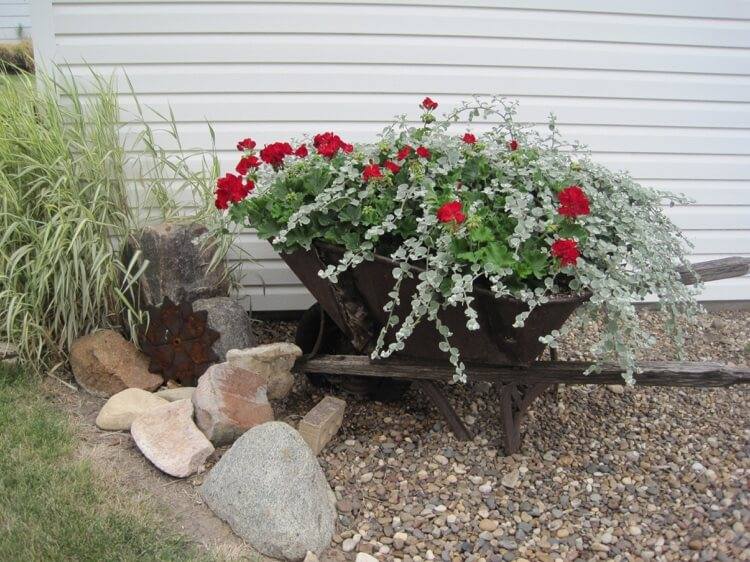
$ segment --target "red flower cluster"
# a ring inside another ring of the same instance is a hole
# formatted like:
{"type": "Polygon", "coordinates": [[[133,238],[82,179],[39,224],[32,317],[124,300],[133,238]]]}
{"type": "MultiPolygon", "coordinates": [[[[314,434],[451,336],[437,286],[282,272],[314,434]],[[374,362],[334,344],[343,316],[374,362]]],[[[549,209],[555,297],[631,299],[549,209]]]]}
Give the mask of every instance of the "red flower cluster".
{"type": "Polygon", "coordinates": [[[236,167],[236,172],[242,176],[248,175],[247,174],[251,168],[256,168],[261,165],[261,161],[254,155],[242,157],[236,167]]]}
{"type": "Polygon", "coordinates": [[[552,244],[551,249],[552,256],[560,259],[562,266],[575,265],[580,254],[576,240],[570,239],[559,239],[552,244]]]}
{"type": "Polygon", "coordinates": [[[244,183],[241,177],[233,174],[227,173],[224,177],[217,180],[217,184],[215,205],[217,209],[222,210],[227,209],[229,202],[235,203],[243,200],[254,188],[254,183],[251,181],[244,183]]]}
{"type": "Polygon", "coordinates": [[[247,138],[242,140],[237,143],[237,151],[251,150],[255,148],[256,143],[252,138],[247,138]]]}
{"type": "Polygon", "coordinates": [[[517,141],[518,140],[512,139],[506,143],[507,146],[509,150],[513,151],[517,150],[519,145],[517,141]]]}
{"type": "Polygon", "coordinates": [[[304,158],[308,156],[308,150],[306,146],[307,145],[302,144],[296,149],[294,153],[295,155],[296,156],[300,158],[304,158]]]}
{"type": "Polygon", "coordinates": [[[366,182],[370,181],[371,179],[380,178],[382,177],[382,173],[380,167],[376,164],[372,163],[372,164],[365,166],[363,170],[363,180],[366,182]]]}
{"type": "Polygon", "coordinates": [[[443,204],[437,211],[437,215],[438,221],[445,223],[452,222],[459,224],[465,221],[466,217],[462,210],[462,203],[457,200],[443,204]]]}
{"type": "Polygon", "coordinates": [[[475,135],[471,133],[468,132],[463,135],[462,139],[464,143],[469,144],[475,144],[477,139],[475,135]]]}
{"type": "Polygon", "coordinates": [[[401,148],[397,154],[397,159],[401,161],[405,159],[411,154],[412,150],[413,150],[411,146],[407,145],[406,145],[402,148],[401,148]]]}
{"type": "Polygon", "coordinates": [[[339,136],[331,132],[325,132],[314,136],[314,146],[319,154],[329,159],[334,157],[336,153],[340,150],[349,154],[353,149],[353,145],[343,142],[339,136]]]}
{"type": "Polygon", "coordinates": [[[434,101],[429,97],[425,97],[421,104],[420,105],[421,108],[425,110],[433,110],[437,108],[438,107],[438,103],[434,101]]]}
{"type": "Polygon", "coordinates": [[[417,155],[422,158],[429,159],[431,155],[430,150],[425,147],[421,146],[416,149],[416,151],[417,155]]]}
{"type": "Polygon", "coordinates": [[[400,171],[401,167],[401,166],[396,163],[392,161],[389,160],[384,163],[384,165],[389,171],[395,175],[396,174],[400,171]]]}
{"type": "Polygon", "coordinates": [[[579,216],[588,215],[590,212],[589,200],[579,185],[571,185],[562,190],[558,195],[560,203],[559,214],[565,216],[573,218],[579,216]]]}
{"type": "Polygon", "coordinates": [[[284,156],[292,155],[294,151],[291,145],[286,142],[276,142],[265,146],[260,152],[260,158],[265,162],[276,168],[280,167],[283,163],[284,156]]]}

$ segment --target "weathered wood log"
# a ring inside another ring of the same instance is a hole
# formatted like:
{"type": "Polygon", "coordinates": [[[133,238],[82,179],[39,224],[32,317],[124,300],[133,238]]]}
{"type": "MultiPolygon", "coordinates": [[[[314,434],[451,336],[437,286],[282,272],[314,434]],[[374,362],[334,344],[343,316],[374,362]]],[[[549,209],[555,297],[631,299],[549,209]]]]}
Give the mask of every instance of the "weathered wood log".
{"type": "Polygon", "coordinates": [[[690,285],[699,282],[706,282],[742,276],[746,274],[750,271],[750,258],[736,257],[727,257],[693,264],[694,273],[683,268],[678,269],[683,284],[690,285]]]}
{"type": "MultiPolygon", "coordinates": [[[[467,364],[466,372],[469,379],[500,383],[545,384],[561,383],[575,385],[598,384],[622,384],[622,369],[618,366],[609,364],[603,366],[600,372],[587,375],[582,374],[592,363],[567,361],[539,361],[527,365],[487,365],[467,364]]],[[[298,362],[296,368],[299,372],[398,378],[418,380],[452,380],[454,371],[451,365],[398,358],[390,358],[384,361],[372,361],[368,356],[354,355],[323,355],[312,359],[298,362]]],[[[650,386],[719,387],[750,383],[750,369],[734,367],[712,362],[668,362],[643,362],[638,364],[642,371],[634,376],[637,384],[650,386]]]]}

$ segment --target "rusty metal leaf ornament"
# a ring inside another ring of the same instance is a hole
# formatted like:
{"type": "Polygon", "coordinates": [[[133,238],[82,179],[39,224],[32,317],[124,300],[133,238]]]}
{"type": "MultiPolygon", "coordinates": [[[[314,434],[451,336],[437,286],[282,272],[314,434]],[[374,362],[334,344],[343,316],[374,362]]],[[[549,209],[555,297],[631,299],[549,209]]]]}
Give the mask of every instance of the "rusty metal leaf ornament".
{"type": "Polygon", "coordinates": [[[193,386],[210,365],[218,362],[219,358],[212,348],[215,341],[221,337],[219,333],[207,326],[207,311],[194,311],[190,302],[174,303],[166,296],[161,306],[148,306],[149,324],[141,333],[141,349],[150,359],[149,372],[162,374],[165,379],[177,381],[184,386],[193,386]]]}

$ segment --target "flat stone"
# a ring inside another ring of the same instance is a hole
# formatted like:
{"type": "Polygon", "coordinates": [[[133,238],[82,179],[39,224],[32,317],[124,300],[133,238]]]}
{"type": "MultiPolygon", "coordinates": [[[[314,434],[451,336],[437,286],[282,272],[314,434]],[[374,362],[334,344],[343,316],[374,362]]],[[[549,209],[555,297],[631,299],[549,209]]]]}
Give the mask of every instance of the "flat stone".
{"type": "Polygon", "coordinates": [[[294,380],[291,369],[295,362],[302,354],[301,349],[292,343],[273,343],[246,349],[233,349],[227,352],[227,362],[241,368],[258,374],[266,381],[269,399],[274,400],[286,397],[292,389],[294,380]]]}
{"type": "Polygon", "coordinates": [[[212,366],[201,376],[195,391],[192,396],[192,401],[195,407],[196,423],[213,444],[218,445],[231,443],[250,428],[273,420],[273,411],[267,399],[265,381],[253,372],[247,371],[229,363],[221,363],[212,366]]]}
{"type": "Polygon", "coordinates": [[[243,349],[253,346],[254,341],[249,314],[239,302],[229,297],[215,297],[196,300],[193,304],[193,311],[207,311],[207,326],[220,334],[219,339],[213,344],[212,348],[221,361],[226,361],[227,352],[231,349],[243,349]]]}
{"type": "Polygon", "coordinates": [[[520,475],[519,470],[515,469],[503,475],[501,482],[502,485],[508,488],[515,488],[518,484],[520,480],[520,475]]]}
{"type": "Polygon", "coordinates": [[[193,422],[193,405],[188,399],[167,403],[137,417],[131,425],[131,434],[137,446],[144,456],[158,468],[169,475],[181,478],[189,476],[203,469],[205,461],[214,452],[214,447],[193,422]]]}
{"type": "Polygon", "coordinates": [[[137,261],[139,266],[149,262],[144,273],[139,280],[139,286],[142,304],[161,305],[164,297],[168,297],[176,303],[220,296],[227,296],[229,291],[229,278],[225,262],[221,262],[209,271],[209,267],[216,253],[216,246],[209,237],[207,228],[197,223],[163,223],[158,225],[148,226],[130,235],[126,241],[124,253],[126,262],[130,261],[137,251],[141,252],[137,261]]]}
{"type": "Polygon", "coordinates": [[[70,363],[75,379],[84,390],[96,396],[109,397],[128,388],[138,388],[146,390],[154,390],[163,384],[162,377],[148,371],[149,359],[137,349],[133,343],[126,340],[118,333],[112,330],[104,330],[76,339],[70,347],[70,363]]]}
{"type": "Polygon", "coordinates": [[[498,528],[499,524],[498,520],[487,519],[483,519],[479,524],[479,528],[483,531],[493,532],[498,528]]]}
{"type": "Polygon", "coordinates": [[[241,537],[262,554],[275,558],[294,560],[303,559],[308,551],[319,554],[330,544],[335,528],[336,511],[332,499],[333,493],[315,456],[296,430],[283,422],[269,422],[250,429],[236,441],[209,473],[201,489],[201,493],[209,507],[241,537]]]}
{"type": "Polygon", "coordinates": [[[169,388],[157,391],[155,395],[167,401],[174,401],[186,399],[192,399],[192,396],[195,390],[195,387],[177,387],[175,388],[169,388]]]}
{"type": "Polygon", "coordinates": [[[614,394],[621,395],[625,394],[627,388],[623,385],[606,385],[605,388],[610,392],[614,394]]]}
{"type": "Polygon", "coordinates": [[[331,396],[326,396],[311,410],[308,412],[300,422],[298,428],[299,433],[308,444],[315,454],[318,455],[340,428],[342,423],[346,403],[344,400],[331,396]]]}
{"type": "Polygon", "coordinates": [[[142,389],[130,388],[122,391],[109,398],[100,411],[95,422],[100,429],[112,431],[129,430],[136,417],[168,403],[168,401],[142,389]]]}

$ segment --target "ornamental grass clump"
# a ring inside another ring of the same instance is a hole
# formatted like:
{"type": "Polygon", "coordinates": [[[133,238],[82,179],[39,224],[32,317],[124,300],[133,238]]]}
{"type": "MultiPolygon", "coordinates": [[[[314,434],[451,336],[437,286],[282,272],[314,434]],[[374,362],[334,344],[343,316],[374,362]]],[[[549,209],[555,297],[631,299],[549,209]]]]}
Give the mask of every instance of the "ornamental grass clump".
{"type": "Polygon", "coordinates": [[[103,79],[95,80],[93,95],[85,96],[70,77],[62,75],[57,79],[45,74],[9,77],[0,75],[0,340],[13,343],[30,371],[42,373],[61,366],[74,339],[95,329],[118,323],[123,315],[136,323],[140,318],[125,295],[139,274],[133,262],[124,264],[118,257],[113,237],[125,235],[132,221],[128,207],[122,169],[125,155],[118,138],[118,112],[117,97],[111,83],[103,79]]]}
{"type": "Polygon", "coordinates": [[[681,283],[676,267],[690,267],[685,253],[689,244],[663,212],[663,204],[687,203],[682,197],[640,186],[625,172],[613,172],[594,162],[581,146],[561,140],[553,116],[545,133],[515,122],[516,105],[497,97],[467,101],[441,119],[436,118],[437,102],[424,98],[420,125],[412,125],[404,115],[383,130],[378,142],[353,146],[329,131],[298,143],[276,142],[258,150],[252,138],[238,143],[242,156],[236,171],[218,179],[215,204],[237,223],[249,225],[281,252],[291,252],[320,241],[341,246],[345,251],[340,261],[319,274],[334,283],[341,274],[380,254],[397,262],[393,272],[395,283],[384,310],[390,315],[371,356],[381,359],[401,350],[419,322],[433,322],[442,339],[440,347],[455,368],[456,379],[465,380],[461,351],[451,343],[452,332],[440,319],[440,312],[450,307],[462,308],[469,331],[481,328],[472,293],[475,286],[487,288],[498,298],[522,300],[528,309],[517,316],[513,327],[522,328],[530,311],[562,294],[587,295],[588,302],[562,329],[540,337],[541,342],[555,348],[560,337],[581,323],[599,317],[605,328],[593,350],[598,364],[605,360],[619,362],[629,383],[633,381],[636,353],[653,342],[636,315],[635,303],[655,294],[676,339],[680,343],[679,320],[692,317],[698,308],[692,290],[681,283]],[[405,318],[396,317],[402,282],[417,277],[405,318]],[[482,132],[464,130],[478,118],[491,122],[482,132]]]}

